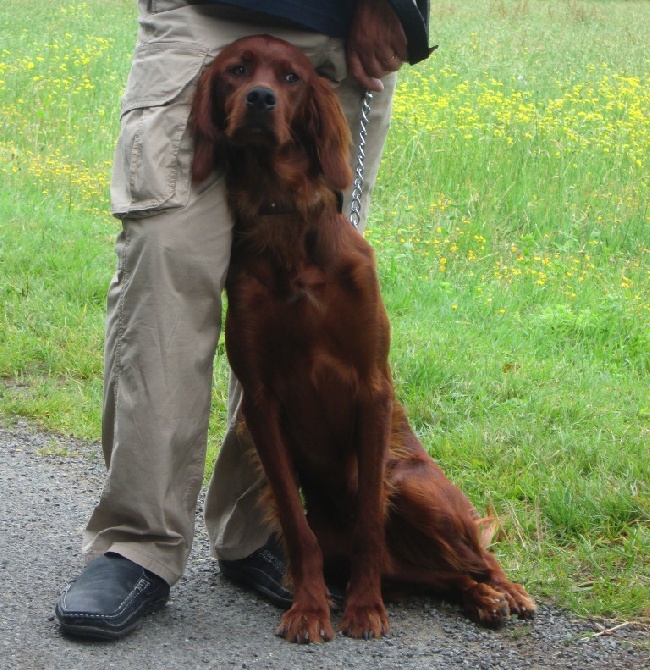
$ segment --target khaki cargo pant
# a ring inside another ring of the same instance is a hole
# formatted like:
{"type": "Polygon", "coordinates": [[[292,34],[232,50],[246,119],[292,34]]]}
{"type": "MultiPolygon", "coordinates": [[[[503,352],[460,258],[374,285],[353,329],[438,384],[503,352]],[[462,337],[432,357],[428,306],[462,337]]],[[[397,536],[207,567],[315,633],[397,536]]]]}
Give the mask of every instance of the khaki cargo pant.
{"type": "MultiPolygon", "coordinates": [[[[188,6],[184,0],[141,0],[138,40],[122,106],[121,131],[116,151],[111,196],[113,213],[124,223],[116,244],[117,268],[109,290],[107,305],[103,423],[103,446],[108,472],[103,491],[83,536],[83,552],[87,561],[110,550],[122,554],[174,584],[182,575],[191,548],[196,504],[203,477],[211,393],[213,363],[221,325],[221,294],[229,262],[232,223],[224,201],[223,176],[216,174],[197,187],[190,180],[192,149],[187,122],[193,90],[203,68],[224,46],[244,34],[271,33],[296,45],[307,54],[320,72],[334,81],[343,107],[355,135],[359,120],[362,92],[346,73],[343,41],[277,23],[236,19],[213,6],[188,6]]],[[[256,499],[266,482],[244,458],[233,427],[240,396],[238,383],[231,381],[227,434],[216,463],[205,505],[205,520],[214,556],[231,559],[244,557],[264,544],[270,532],[256,499]]],[[[388,126],[395,77],[385,80],[386,92],[374,96],[365,169],[366,191],[362,205],[362,226],[388,126]]]]}

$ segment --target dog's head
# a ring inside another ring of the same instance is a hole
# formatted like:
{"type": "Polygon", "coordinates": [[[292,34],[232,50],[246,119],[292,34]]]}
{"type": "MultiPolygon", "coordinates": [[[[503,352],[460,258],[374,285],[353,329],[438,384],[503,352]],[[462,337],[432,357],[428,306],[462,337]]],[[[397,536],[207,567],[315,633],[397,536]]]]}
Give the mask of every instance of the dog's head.
{"type": "Polygon", "coordinates": [[[271,152],[292,145],[302,149],[310,157],[313,169],[321,173],[333,189],[344,189],[348,184],[352,175],[348,164],[349,130],[337,99],[328,80],[319,76],[304,53],[282,40],[266,35],[241,38],[223,49],[201,76],[194,99],[190,122],[195,146],[193,177],[195,181],[203,181],[214,168],[221,166],[224,148],[244,149],[252,147],[259,152],[271,152]]]}

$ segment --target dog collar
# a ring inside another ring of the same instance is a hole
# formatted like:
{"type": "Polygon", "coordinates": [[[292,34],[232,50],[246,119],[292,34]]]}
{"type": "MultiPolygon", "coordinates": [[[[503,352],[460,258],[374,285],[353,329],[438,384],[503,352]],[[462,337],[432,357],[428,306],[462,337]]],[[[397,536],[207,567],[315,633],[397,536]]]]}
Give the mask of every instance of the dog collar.
{"type": "MultiPolygon", "coordinates": [[[[271,202],[272,203],[263,203],[258,210],[258,215],[266,216],[267,215],[283,215],[295,213],[297,210],[294,204],[287,205],[287,204],[271,202]]],[[[334,192],[336,197],[337,209],[338,213],[342,213],[344,196],[342,192],[338,190],[334,192]]]]}

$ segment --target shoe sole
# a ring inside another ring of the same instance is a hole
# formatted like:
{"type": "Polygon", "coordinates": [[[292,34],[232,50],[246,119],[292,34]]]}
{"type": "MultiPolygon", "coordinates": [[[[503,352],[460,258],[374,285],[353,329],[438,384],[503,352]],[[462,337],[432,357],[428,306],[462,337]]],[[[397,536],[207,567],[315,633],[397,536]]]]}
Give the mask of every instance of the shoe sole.
{"type": "Polygon", "coordinates": [[[80,638],[103,641],[115,640],[124,637],[135,630],[141,623],[145,616],[163,608],[169,599],[166,597],[147,606],[146,610],[132,623],[122,628],[117,628],[109,629],[87,623],[78,624],[74,623],[66,623],[65,618],[68,616],[72,619],[74,615],[65,615],[61,614],[57,611],[59,622],[59,628],[64,634],[80,638]]]}
{"type": "Polygon", "coordinates": [[[268,587],[259,580],[254,578],[248,573],[243,573],[232,568],[223,569],[222,566],[221,573],[224,577],[232,582],[249,590],[258,593],[265,598],[272,604],[280,609],[287,610],[291,607],[293,600],[289,598],[278,595],[278,590],[284,587],[271,580],[265,574],[264,578],[271,584],[268,587]]]}
{"type": "MultiPolygon", "coordinates": [[[[243,587],[262,596],[273,605],[279,609],[288,610],[292,605],[294,597],[288,598],[278,595],[278,585],[276,581],[266,579],[274,586],[268,587],[260,581],[253,579],[249,573],[243,573],[230,567],[225,570],[221,567],[221,574],[227,579],[233,583],[243,587]]],[[[344,598],[342,589],[330,587],[330,595],[331,607],[333,611],[338,612],[343,610],[344,598]]]]}

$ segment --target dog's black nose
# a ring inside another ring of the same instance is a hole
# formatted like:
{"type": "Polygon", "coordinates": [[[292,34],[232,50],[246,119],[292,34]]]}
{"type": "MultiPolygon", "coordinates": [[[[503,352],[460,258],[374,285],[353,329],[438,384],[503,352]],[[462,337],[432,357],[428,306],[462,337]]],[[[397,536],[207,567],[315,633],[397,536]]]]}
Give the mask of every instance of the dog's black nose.
{"type": "Polygon", "coordinates": [[[246,103],[249,108],[257,112],[265,112],[273,110],[276,104],[276,98],[275,93],[272,89],[265,87],[254,87],[246,94],[246,103]]]}

